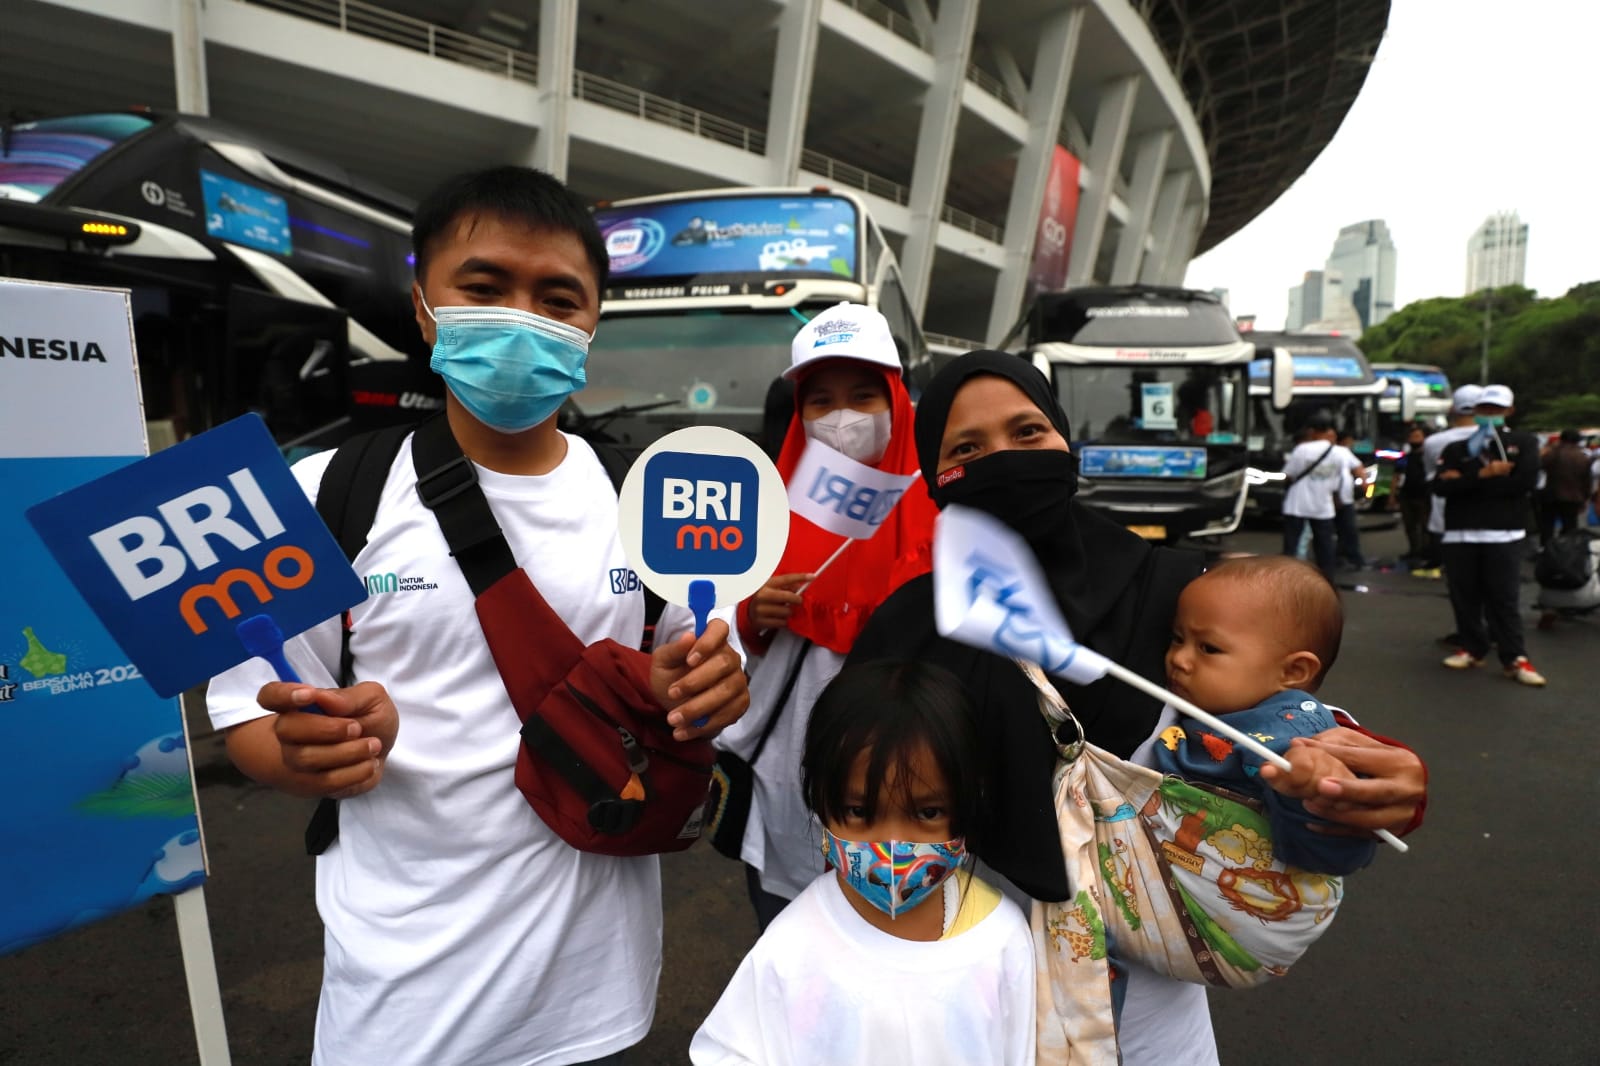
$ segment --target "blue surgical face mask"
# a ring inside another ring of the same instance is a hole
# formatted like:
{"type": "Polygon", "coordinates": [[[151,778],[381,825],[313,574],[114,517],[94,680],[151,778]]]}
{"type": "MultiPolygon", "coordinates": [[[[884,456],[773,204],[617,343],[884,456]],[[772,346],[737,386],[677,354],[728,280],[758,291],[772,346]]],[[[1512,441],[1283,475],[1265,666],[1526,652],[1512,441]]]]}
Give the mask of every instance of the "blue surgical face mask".
{"type": "Polygon", "coordinates": [[[822,850],[827,860],[841,873],[846,884],[873,906],[892,918],[917,906],[941,885],[961,864],[966,854],[965,841],[960,839],[939,843],[924,843],[901,841],[849,841],[840,839],[824,828],[822,850]]]}
{"type": "Polygon", "coordinates": [[[590,335],[573,326],[532,313],[504,307],[450,306],[432,310],[422,306],[436,324],[436,338],[429,367],[444,378],[451,391],[473,417],[495,430],[508,434],[522,432],[547,420],[571,394],[583,388],[590,335]]]}
{"type": "Polygon", "coordinates": [[[1475,415],[1475,422],[1480,426],[1490,426],[1497,427],[1504,426],[1506,419],[1503,415],[1481,415],[1475,415]]]}

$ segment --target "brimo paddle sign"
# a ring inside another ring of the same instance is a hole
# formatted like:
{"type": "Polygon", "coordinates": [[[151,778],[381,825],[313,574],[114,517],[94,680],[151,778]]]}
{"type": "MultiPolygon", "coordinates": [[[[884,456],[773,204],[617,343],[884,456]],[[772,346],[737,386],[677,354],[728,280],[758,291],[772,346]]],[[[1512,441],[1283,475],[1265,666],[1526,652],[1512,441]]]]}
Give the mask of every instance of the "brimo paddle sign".
{"type": "Polygon", "coordinates": [[[624,551],[642,582],[667,602],[687,607],[694,613],[696,637],[703,635],[711,610],[732,605],[754,593],[769,579],[782,556],[789,530],[788,505],[781,476],[766,455],[753,443],[736,432],[716,427],[692,427],[669,434],[648,447],[627,473],[619,496],[619,529],[624,551]]]}
{"type": "MultiPolygon", "coordinates": [[[[1077,685],[1086,685],[1107,675],[1163,701],[1282,770],[1291,770],[1288,760],[1226,722],[1074,640],[1053,599],[1040,568],[1023,538],[999,520],[974,509],[951,505],[941,511],[935,530],[934,559],[936,625],[945,637],[1010,658],[1028,661],[1077,685]]],[[[1374,834],[1401,853],[1409,847],[1385,829],[1374,834]]]]}

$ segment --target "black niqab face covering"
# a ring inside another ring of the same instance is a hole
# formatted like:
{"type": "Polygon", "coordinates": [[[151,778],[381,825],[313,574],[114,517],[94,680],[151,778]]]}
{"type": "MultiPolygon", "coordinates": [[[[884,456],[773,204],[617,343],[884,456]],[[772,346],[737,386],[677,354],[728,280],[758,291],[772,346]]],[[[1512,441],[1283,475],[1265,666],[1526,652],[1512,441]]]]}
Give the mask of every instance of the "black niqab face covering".
{"type": "Polygon", "coordinates": [[[1077,456],[1056,449],[1028,448],[994,452],[940,473],[938,466],[951,409],[960,390],[974,377],[995,376],[1010,382],[1029,398],[1062,437],[1070,442],[1070,425],[1049,383],[1033,365],[1019,356],[997,351],[981,351],[965,354],[943,367],[926,389],[916,411],[915,438],[922,471],[936,505],[963,504],[991,513],[1024,536],[1036,554],[1070,628],[1082,637],[1103,619],[1148,554],[1149,546],[1119,526],[1076,503],[1077,456]]]}

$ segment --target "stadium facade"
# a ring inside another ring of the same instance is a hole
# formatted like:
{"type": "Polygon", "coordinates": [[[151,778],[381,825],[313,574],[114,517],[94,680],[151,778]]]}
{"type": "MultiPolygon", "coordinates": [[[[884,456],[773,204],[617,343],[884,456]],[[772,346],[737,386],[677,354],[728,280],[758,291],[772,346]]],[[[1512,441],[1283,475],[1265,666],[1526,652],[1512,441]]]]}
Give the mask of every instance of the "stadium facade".
{"type": "Polygon", "coordinates": [[[415,197],[451,171],[499,162],[523,162],[556,172],[593,200],[713,186],[825,185],[859,190],[895,245],[928,330],[995,341],[1016,318],[1029,285],[1181,281],[1190,259],[1238,230],[1286,190],[1331,139],[1360,88],[1388,18],[1386,0],[395,0],[7,0],[0,16],[0,120],[147,106],[222,117],[415,197]]]}

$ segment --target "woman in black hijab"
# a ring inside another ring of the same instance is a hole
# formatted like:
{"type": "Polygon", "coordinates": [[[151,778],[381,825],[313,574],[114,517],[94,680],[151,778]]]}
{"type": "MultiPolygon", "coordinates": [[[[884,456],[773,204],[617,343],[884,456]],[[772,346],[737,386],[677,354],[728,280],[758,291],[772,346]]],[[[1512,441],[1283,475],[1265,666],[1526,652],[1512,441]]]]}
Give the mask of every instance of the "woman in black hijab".
{"type": "MultiPolygon", "coordinates": [[[[1077,457],[1069,451],[1070,427],[1044,376],[1018,355],[982,350],[950,362],[930,383],[917,408],[915,434],[921,471],[936,505],[962,504],[996,515],[1028,540],[1044,571],[1076,640],[1151,680],[1162,682],[1178,593],[1205,568],[1200,552],[1155,547],[1076,501],[1077,457]]],[[[1056,753],[1031,685],[1014,661],[939,637],[935,628],[932,576],[910,580],[882,604],[852,650],[849,663],[882,658],[914,658],[937,662],[960,676],[979,711],[985,750],[985,815],[971,839],[979,857],[1033,898],[1058,902],[1069,896],[1051,789],[1056,753]]],[[[1423,800],[1425,773],[1411,752],[1370,742],[1383,756],[1366,755],[1367,739],[1340,729],[1335,752],[1355,770],[1379,778],[1370,794],[1316,811],[1323,817],[1369,829],[1405,821],[1423,800]]],[[[1126,758],[1151,736],[1160,717],[1161,702],[1108,677],[1086,686],[1054,681],[1092,743],[1126,758]]]]}

